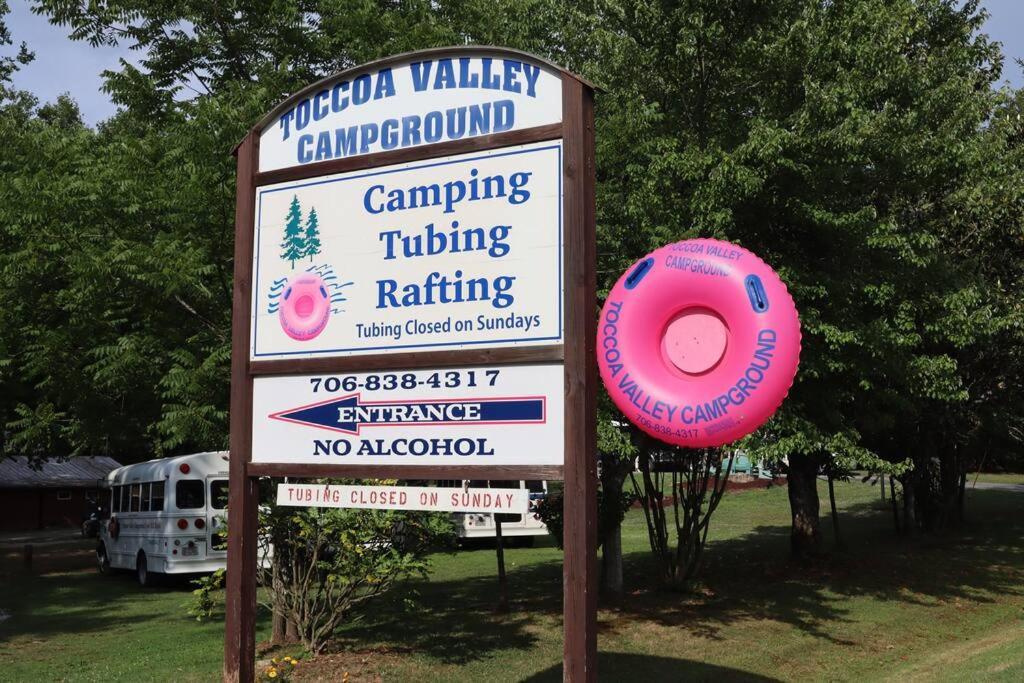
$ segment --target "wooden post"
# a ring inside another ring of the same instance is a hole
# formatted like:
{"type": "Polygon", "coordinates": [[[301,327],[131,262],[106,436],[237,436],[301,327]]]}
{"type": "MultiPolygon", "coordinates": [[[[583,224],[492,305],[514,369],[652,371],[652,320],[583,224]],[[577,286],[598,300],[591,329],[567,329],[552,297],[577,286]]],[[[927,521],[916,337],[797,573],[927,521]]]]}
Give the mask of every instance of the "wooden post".
{"type": "Polygon", "coordinates": [[[250,333],[251,281],[255,195],[255,174],[258,155],[258,137],[251,132],[237,149],[238,165],[236,207],[232,330],[232,382],[230,400],[229,525],[225,607],[225,649],[223,681],[249,683],[255,679],[255,639],[257,532],[257,512],[258,498],[256,480],[248,476],[247,468],[251,451],[252,378],[248,370],[248,350],[250,333]]]}
{"type": "Polygon", "coordinates": [[[564,628],[563,675],[565,682],[596,682],[596,515],[596,392],[597,382],[595,352],[596,336],[596,247],[594,205],[595,170],[594,165],[593,92],[577,80],[563,75],[565,275],[565,396],[564,569],[563,608],[564,628]]]}
{"type": "Polygon", "coordinates": [[[499,591],[499,597],[496,611],[503,614],[508,612],[510,608],[504,553],[504,541],[502,531],[502,524],[498,515],[496,513],[493,517],[495,528],[496,551],[499,591]]]}

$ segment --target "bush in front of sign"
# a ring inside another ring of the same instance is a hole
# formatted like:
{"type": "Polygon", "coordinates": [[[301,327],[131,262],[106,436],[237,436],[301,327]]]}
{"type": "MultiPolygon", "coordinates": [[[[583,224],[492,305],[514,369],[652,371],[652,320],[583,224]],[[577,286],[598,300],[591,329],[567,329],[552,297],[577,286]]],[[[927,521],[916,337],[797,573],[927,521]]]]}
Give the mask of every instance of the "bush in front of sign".
{"type": "Polygon", "coordinates": [[[265,605],[286,620],[294,629],[305,648],[315,655],[323,650],[337,628],[368,602],[388,591],[396,581],[414,575],[424,575],[429,565],[426,555],[430,549],[451,541],[454,530],[449,514],[353,509],[304,508],[269,506],[260,509],[260,536],[268,558],[259,571],[260,583],[267,588],[265,605]]]}
{"type": "MultiPolygon", "coordinates": [[[[621,523],[626,513],[636,499],[635,495],[630,492],[622,492],[617,499],[605,495],[602,489],[597,490],[598,510],[597,548],[601,547],[605,537],[605,530],[621,523]]],[[[535,516],[544,523],[559,549],[563,548],[563,531],[564,523],[563,516],[564,490],[550,491],[547,496],[535,502],[533,509],[535,516]]]]}

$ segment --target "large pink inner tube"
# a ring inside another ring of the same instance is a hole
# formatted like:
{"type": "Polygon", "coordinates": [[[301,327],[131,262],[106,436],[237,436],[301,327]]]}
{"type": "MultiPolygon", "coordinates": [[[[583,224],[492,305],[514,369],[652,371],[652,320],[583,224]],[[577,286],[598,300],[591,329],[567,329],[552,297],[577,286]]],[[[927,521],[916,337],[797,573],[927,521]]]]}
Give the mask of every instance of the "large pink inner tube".
{"type": "Polygon", "coordinates": [[[709,447],[727,444],[755,431],[771,417],[788,393],[798,368],[801,336],[799,319],[793,300],[777,274],[757,256],[739,246],[713,239],[692,239],[661,247],[629,268],[611,291],[602,310],[598,331],[597,352],[601,377],[614,403],[643,431],[665,442],[685,447],[709,447]]]}
{"type": "Polygon", "coordinates": [[[290,282],[284,292],[279,311],[279,319],[283,330],[290,338],[302,341],[313,339],[322,332],[328,321],[330,313],[330,305],[328,293],[321,277],[315,274],[307,273],[290,282]]]}

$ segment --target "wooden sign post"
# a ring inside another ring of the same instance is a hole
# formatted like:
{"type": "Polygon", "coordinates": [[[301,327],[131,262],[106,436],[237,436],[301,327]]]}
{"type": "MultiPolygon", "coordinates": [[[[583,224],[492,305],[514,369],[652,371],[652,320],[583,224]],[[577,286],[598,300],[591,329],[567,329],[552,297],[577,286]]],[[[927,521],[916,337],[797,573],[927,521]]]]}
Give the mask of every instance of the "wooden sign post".
{"type": "Polygon", "coordinates": [[[505,48],[463,47],[418,51],[359,66],[311,85],[273,109],[238,145],[232,352],[229,521],[224,681],[254,680],[258,477],[518,480],[565,479],[564,678],[568,681],[596,681],[596,341],[593,88],[587,82],[538,57],[505,48]]]}

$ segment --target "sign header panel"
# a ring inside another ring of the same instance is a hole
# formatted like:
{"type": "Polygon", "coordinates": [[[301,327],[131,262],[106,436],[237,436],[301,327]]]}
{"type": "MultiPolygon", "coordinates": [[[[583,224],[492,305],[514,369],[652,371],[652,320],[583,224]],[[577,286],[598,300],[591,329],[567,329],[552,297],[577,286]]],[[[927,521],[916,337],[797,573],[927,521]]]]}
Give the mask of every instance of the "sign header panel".
{"type": "Polygon", "coordinates": [[[561,363],[358,373],[340,375],[263,376],[253,379],[253,403],[252,462],[268,463],[302,463],[352,465],[424,465],[428,466],[505,465],[547,466],[563,464],[564,373],[561,363]]]}
{"type": "Polygon", "coordinates": [[[525,489],[473,488],[468,489],[438,487],[306,484],[288,484],[278,484],[277,504],[285,506],[433,511],[526,514],[529,508],[529,491],[525,489]]]}
{"type": "Polygon", "coordinates": [[[436,55],[367,69],[328,82],[282,111],[260,132],[259,171],[265,171],[516,130],[561,122],[561,75],[550,67],[519,56],[482,54],[477,51],[467,55],[436,55]]]}
{"type": "Polygon", "coordinates": [[[555,140],[257,188],[250,359],[339,356],[368,353],[561,343],[563,319],[562,236],[562,145],[555,140]]]}

